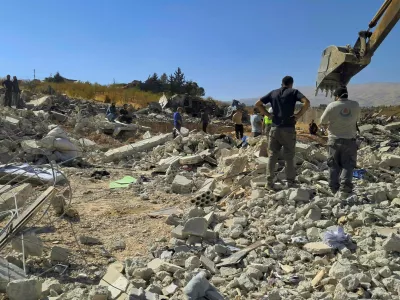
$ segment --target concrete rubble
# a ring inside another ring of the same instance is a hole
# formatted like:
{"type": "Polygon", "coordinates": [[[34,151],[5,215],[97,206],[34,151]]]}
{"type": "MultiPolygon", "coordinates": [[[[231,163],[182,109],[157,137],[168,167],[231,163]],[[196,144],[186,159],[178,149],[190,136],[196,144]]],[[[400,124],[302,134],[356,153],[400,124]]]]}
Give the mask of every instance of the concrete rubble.
{"type": "MultiPolygon", "coordinates": [[[[62,267],[71,264],[72,252],[67,248],[55,245],[45,252],[41,239],[33,233],[24,232],[24,247],[18,235],[10,242],[14,254],[0,259],[0,292],[6,293],[9,299],[109,300],[146,299],[194,300],[209,299],[277,299],[297,300],[304,299],[400,299],[400,149],[399,122],[362,125],[358,165],[354,175],[355,195],[344,199],[329,192],[327,157],[326,149],[317,143],[301,142],[296,143],[296,163],[298,187],[285,189],[284,166],[282,159],[277,167],[276,191],[265,190],[267,157],[265,137],[249,138],[246,146],[241,147],[229,136],[222,134],[206,134],[193,130],[186,137],[148,131],[139,125],[135,127],[138,139],[124,145],[100,150],[95,143],[84,136],[96,130],[115,132],[119,125],[105,124],[104,116],[96,116],[103,108],[87,103],[79,103],[81,109],[72,115],[70,106],[76,101],[66,97],[44,96],[27,103],[33,111],[3,109],[0,122],[18,139],[0,140],[0,154],[23,153],[25,160],[37,164],[50,155],[58,162],[70,159],[63,156],[59,138],[73,145],[73,157],[110,166],[116,166],[152,175],[151,179],[138,178],[127,187],[143,201],[148,201],[150,194],[157,191],[184,196],[186,210],[169,215],[165,220],[166,226],[170,226],[171,233],[168,242],[153,245],[147,255],[130,257],[118,262],[104,251],[110,263],[101,270],[96,269],[96,280],[89,280],[87,274],[81,272],[74,283],[64,281],[62,267]],[[48,278],[34,277],[42,273],[33,267],[34,263],[56,270],[62,275],[48,278]],[[22,251],[28,258],[28,272],[23,273],[21,257],[22,251]],[[67,122],[72,130],[57,130],[62,122],[67,122]],[[60,111],[50,111],[55,104],[60,111]]],[[[14,201],[23,206],[33,188],[31,184],[0,185],[1,207],[3,211],[13,209],[14,201]]],[[[92,237],[89,232],[76,238],[84,249],[83,254],[89,254],[92,248],[104,249],[102,238],[92,237]]],[[[64,213],[65,200],[54,197],[51,202],[57,214],[64,213]]],[[[118,239],[113,245],[113,250],[122,251],[130,245],[118,239]]],[[[165,116],[148,110],[142,112],[148,117],[165,116]]]]}

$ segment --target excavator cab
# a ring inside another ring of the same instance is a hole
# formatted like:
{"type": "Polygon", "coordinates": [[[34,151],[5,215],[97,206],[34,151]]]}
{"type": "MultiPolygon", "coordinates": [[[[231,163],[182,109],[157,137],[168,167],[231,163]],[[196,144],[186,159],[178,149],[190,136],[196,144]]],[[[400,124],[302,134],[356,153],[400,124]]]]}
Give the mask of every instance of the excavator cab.
{"type": "Polygon", "coordinates": [[[315,95],[317,95],[319,90],[326,92],[326,97],[330,91],[332,95],[336,88],[340,86],[346,86],[354,76],[369,64],[374,53],[396,24],[400,17],[400,0],[385,0],[379,10],[369,24],[368,30],[359,32],[359,35],[353,47],[348,45],[344,47],[330,46],[323,51],[322,58],[317,77],[315,95]],[[378,25],[373,33],[370,30],[378,25]]]}

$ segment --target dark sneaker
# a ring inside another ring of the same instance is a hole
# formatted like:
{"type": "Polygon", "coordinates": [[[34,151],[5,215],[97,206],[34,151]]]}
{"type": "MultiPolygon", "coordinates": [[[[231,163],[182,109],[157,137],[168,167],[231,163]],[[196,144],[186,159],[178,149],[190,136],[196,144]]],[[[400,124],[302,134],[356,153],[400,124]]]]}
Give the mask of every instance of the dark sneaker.
{"type": "Polygon", "coordinates": [[[274,188],[274,184],[272,183],[268,183],[265,185],[265,189],[272,191],[276,190],[274,188]]]}
{"type": "Polygon", "coordinates": [[[286,184],[286,188],[298,188],[299,186],[300,185],[296,182],[292,181],[288,181],[286,184]]]}

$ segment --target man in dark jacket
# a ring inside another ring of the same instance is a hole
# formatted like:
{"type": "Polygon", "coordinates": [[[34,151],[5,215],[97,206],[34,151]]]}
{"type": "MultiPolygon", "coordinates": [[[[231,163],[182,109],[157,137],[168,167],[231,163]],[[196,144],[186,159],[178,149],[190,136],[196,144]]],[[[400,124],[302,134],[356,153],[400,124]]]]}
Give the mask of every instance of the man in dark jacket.
{"type": "Polygon", "coordinates": [[[20,92],[18,80],[16,76],[13,76],[12,87],[12,101],[15,105],[17,109],[21,109],[22,108],[22,104],[20,100],[20,92]]]}
{"type": "Polygon", "coordinates": [[[5,95],[4,106],[8,106],[11,107],[12,100],[12,96],[13,84],[11,80],[10,79],[10,75],[7,75],[7,79],[2,82],[2,86],[5,88],[5,95]]]}
{"type": "Polygon", "coordinates": [[[210,120],[209,115],[207,111],[208,110],[201,110],[201,117],[202,129],[206,134],[207,132],[207,128],[210,120]]]}

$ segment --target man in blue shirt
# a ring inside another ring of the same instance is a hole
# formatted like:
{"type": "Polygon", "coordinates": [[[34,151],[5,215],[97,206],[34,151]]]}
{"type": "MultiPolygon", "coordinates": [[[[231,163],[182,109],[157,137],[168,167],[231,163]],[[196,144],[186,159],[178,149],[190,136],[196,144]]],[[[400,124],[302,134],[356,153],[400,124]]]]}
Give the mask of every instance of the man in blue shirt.
{"type": "Polygon", "coordinates": [[[174,129],[178,131],[180,134],[180,132],[182,125],[182,118],[181,114],[183,113],[183,110],[180,106],[174,114],[173,117],[174,125],[174,129]]]}
{"type": "Polygon", "coordinates": [[[274,173],[275,167],[278,160],[279,152],[283,148],[286,167],[286,174],[288,187],[294,186],[296,173],[294,163],[296,139],[296,134],[295,125],[297,120],[306,112],[310,105],[309,100],[300,92],[296,89],[292,89],[294,80],[291,76],[285,76],[282,80],[281,88],[272,91],[261,99],[254,105],[260,110],[262,114],[272,119],[272,126],[269,137],[269,153],[267,175],[267,188],[273,189],[274,173]],[[294,114],[296,102],[300,102],[304,105],[298,113],[294,114]],[[265,108],[264,105],[270,103],[274,114],[270,114],[265,108]]]}

